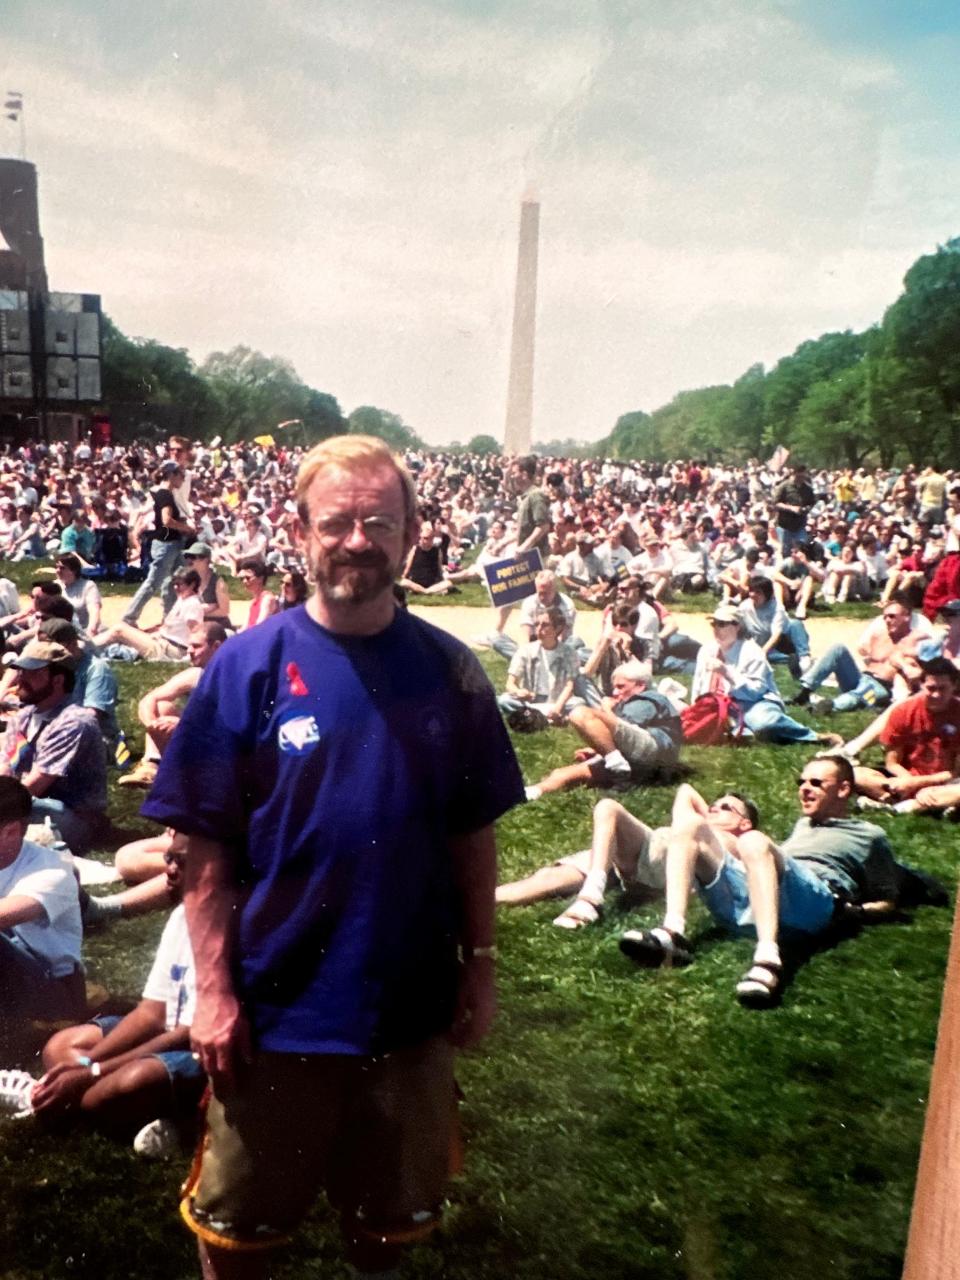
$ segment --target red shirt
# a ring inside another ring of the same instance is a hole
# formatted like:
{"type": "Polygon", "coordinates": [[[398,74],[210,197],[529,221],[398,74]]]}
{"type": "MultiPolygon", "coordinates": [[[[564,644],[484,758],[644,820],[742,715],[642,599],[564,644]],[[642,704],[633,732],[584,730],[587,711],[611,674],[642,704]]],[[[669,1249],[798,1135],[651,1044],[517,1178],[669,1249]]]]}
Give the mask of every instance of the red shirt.
{"type": "Polygon", "coordinates": [[[896,705],[891,710],[887,725],[880,738],[884,745],[897,751],[901,762],[914,775],[926,775],[948,770],[952,776],[957,776],[960,771],[960,700],[954,696],[943,712],[934,717],[930,712],[923,694],[918,694],[896,705]]]}

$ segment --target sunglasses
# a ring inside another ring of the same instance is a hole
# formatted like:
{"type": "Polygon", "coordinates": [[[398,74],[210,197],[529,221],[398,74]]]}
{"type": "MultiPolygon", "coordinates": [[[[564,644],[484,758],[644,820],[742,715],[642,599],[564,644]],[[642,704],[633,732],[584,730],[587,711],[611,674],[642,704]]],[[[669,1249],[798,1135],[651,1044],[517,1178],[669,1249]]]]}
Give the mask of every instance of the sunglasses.
{"type": "Polygon", "coordinates": [[[719,801],[710,805],[708,811],[719,811],[728,812],[742,818],[746,818],[746,813],[737,808],[728,801],[719,801]]]}
{"type": "Polygon", "coordinates": [[[802,786],[806,784],[817,790],[825,790],[828,781],[822,779],[813,777],[797,776],[796,783],[798,787],[802,786]]]}

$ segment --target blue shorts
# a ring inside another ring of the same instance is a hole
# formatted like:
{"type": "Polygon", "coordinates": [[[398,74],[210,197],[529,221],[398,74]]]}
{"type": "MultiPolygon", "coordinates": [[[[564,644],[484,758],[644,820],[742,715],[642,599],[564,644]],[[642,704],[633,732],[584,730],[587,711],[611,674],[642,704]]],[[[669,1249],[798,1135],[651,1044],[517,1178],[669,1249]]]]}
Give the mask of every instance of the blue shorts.
{"type": "MultiPolygon", "coordinates": [[[[199,1061],[190,1050],[172,1050],[148,1055],[154,1057],[162,1063],[168,1075],[177,1111],[190,1112],[197,1106],[207,1082],[207,1077],[199,1061]]],[[[99,1015],[89,1020],[106,1035],[123,1020],[119,1015],[99,1015]]]]}
{"type": "MultiPolygon", "coordinates": [[[[815,934],[827,928],[835,916],[836,898],[827,882],[803,865],[787,857],[779,891],[779,929],[815,934]]],[[[698,885],[699,894],[713,916],[732,932],[755,935],[755,928],[749,900],[746,871],[742,863],[729,853],[725,853],[723,865],[712,882],[706,886],[698,885]]]]}

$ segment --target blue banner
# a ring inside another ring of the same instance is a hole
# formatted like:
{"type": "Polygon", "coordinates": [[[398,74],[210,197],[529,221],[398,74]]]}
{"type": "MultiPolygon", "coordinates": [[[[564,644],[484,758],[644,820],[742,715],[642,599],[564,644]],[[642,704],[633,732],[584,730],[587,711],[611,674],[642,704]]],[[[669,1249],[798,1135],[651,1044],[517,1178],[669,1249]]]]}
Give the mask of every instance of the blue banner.
{"type": "Polygon", "coordinates": [[[488,589],[494,606],[500,606],[515,603],[535,593],[534,577],[543,568],[539,550],[533,549],[512,558],[494,562],[484,566],[488,589]]]}

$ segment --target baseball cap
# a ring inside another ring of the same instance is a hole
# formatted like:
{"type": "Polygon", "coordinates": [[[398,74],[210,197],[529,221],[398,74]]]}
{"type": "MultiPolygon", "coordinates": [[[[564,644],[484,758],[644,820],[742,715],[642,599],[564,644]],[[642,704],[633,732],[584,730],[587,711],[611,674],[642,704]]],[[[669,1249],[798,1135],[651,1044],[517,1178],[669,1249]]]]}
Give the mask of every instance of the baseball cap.
{"type": "Polygon", "coordinates": [[[41,638],[63,645],[75,641],[80,637],[77,629],[72,623],[63,618],[51,617],[41,622],[38,630],[41,638]]]}
{"type": "Polygon", "coordinates": [[[198,556],[209,559],[212,557],[212,550],[208,544],[199,541],[184,549],[183,556],[198,556]]]}
{"type": "Polygon", "coordinates": [[[726,623],[734,623],[739,624],[741,619],[737,609],[730,605],[725,605],[721,604],[715,609],[712,615],[712,620],[717,622],[726,623]]]}
{"type": "Polygon", "coordinates": [[[22,670],[38,670],[48,666],[55,665],[73,669],[77,663],[63,645],[51,640],[37,638],[27,643],[18,655],[7,655],[10,660],[4,664],[22,670]]]}

